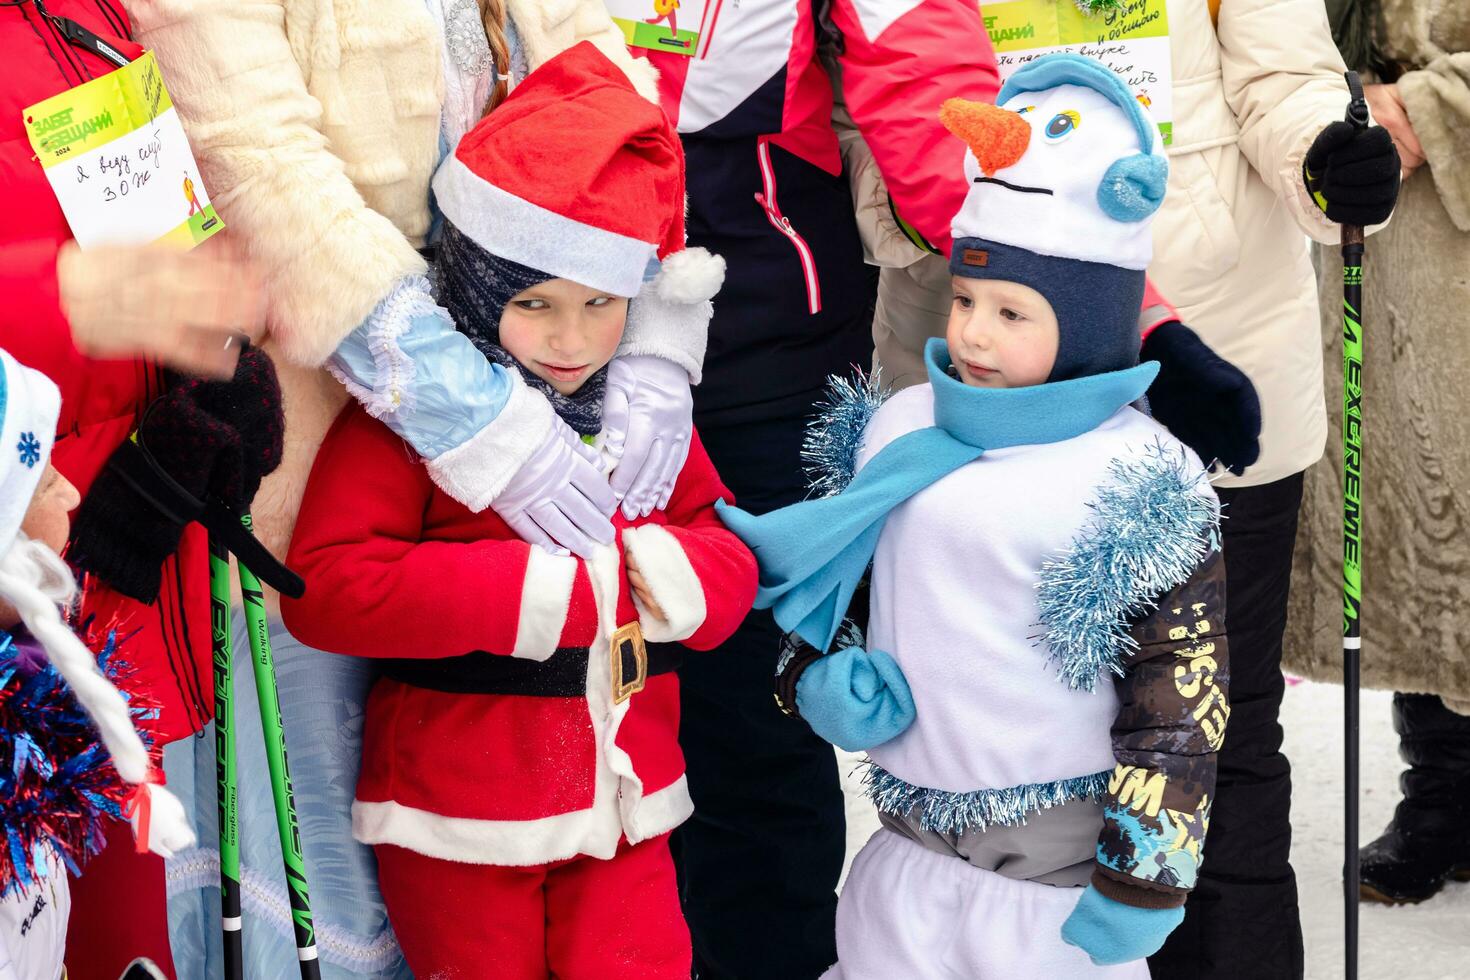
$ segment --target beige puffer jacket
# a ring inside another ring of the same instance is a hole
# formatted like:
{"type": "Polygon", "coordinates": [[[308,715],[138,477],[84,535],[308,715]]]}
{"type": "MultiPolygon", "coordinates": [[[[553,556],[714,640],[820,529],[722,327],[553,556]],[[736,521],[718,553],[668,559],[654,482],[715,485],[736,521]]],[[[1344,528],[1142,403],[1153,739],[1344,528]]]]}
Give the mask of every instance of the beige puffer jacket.
{"type": "MultiPolygon", "coordinates": [[[[1189,324],[1220,354],[1247,372],[1259,391],[1263,413],[1261,459],[1240,478],[1225,476],[1216,481],[1222,486],[1259,485],[1303,471],[1323,454],[1326,432],[1315,279],[1305,237],[1334,242],[1340,234],[1308,198],[1299,174],[1307,147],[1325,125],[1344,116],[1348,94],[1321,0],[1222,0],[1217,30],[1202,0],[1168,0],[1173,85],[1174,143],[1168,150],[1171,168],[1166,201],[1154,221],[1154,260],[1148,275],[1189,324]]],[[[860,223],[871,261],[885,267],[874,330],[880,365],[887,347],[918,351],[927,337],[941,335],[949,301],[943,261],[915,250],[894,226],[880,179],[859,140],[849,138],[845,143],[860,223]]]]}
{"type": "MultiPolygon", "coordinates": [[[[141,44],[155,51],[211,195],[234,240],[243,245],[269,276],[268,348],[281,373],[286,405],[287,443],[284,464],[262,486],[253,506],[257,533],[276,556],[284,556],[312,462],[326,431],[348,395],[319,365],[403,276],[426,269],[416,249],[429,229],[429,182],[437,162],[442,93],[442,36],[423,0],[124,0],[141,44]]],[[[507,0],[531,69],[582,40],[590,40],[620,66],[643,94],[656,101],[656,74],[646,61],[632,59],[600,0],[507,0]]]]}

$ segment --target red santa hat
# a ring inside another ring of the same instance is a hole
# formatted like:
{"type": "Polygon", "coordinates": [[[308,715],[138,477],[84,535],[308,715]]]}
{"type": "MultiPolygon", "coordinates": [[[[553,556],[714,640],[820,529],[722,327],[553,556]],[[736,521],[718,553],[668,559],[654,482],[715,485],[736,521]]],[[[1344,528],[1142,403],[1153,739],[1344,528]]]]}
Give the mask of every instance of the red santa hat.
{"type": "MultiPolygon", "coordinates": [[[[620,69],[589,42],[581,42],[534,70],[497,109],[466,135],[432,182],[439,208],[460,231],[490,253],[540,271],[635,300],[630,309],[630,327],[637,323],[640,344],[651,345],[646,333],[708,328],[709,302],[723,282],[724,261],[702,249],[684,248],[685,163],[679,137],[659,106],[640,96],[620,69]]],[[[684,365],[697,380],[699,364],[684,365]]]]}

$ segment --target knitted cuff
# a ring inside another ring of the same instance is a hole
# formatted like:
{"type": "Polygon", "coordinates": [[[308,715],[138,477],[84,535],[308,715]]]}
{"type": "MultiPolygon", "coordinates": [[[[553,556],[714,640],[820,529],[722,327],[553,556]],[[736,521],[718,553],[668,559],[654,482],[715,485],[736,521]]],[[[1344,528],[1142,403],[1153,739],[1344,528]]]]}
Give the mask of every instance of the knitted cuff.
{"type": "Polygon", "coordinates": [[[1165,886],[1124,875],[1099,865],[1094,868],[1090,883],[1103,895],[1122,904],[1144,909],[1168,909],[1184,906],[1189,890],[1165,886]]]}
{"type": "Polygon", "coordinates": [[[821,652],[801,639],[794,632],[783,635],[775,680],[774,694],[778,708],[789,717],[800,718],[796,696],[797,686],[805,669],[822,656],[821,652]]]}

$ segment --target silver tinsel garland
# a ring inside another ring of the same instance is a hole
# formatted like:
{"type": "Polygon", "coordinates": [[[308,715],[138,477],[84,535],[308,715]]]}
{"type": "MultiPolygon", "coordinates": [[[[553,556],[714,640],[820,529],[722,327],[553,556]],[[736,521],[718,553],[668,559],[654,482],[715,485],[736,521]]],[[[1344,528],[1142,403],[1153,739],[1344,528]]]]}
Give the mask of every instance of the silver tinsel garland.
{"type": "Polygon", "coordinates": [[[866,373],[859,369],[851,379],[835,375],[829,377],[827,392],[807,430],[801,452],[811,496],[828,497],[841,493],[851,481],[856,470],[856,461],[866,427],[889,393],[881,387],[880,372],[866,373]]]}
{"type": "Polygon", "coordinates": [[[1099,800],[1107,790],[1111,770],[1073,778],[1006,788],[956,792],[919,787],[891,774],[874,762],[864,762],[863,782],[868,796],[879,810],[897,816],[916,816],[922,829],[942,833],[957,833],[982,830],[994,826],[1017,826],[1025,824],[1027,816],[1077,800],[1099,800]]]}
{"type": "Polygon", "coordinates": [[[1142,454],[1114,461],[1110,468],[1114,479],[1091,504],[1095,517],[1066,553],[1043,564],[1037,588],[1042,630],[1039,640],[1047,647],[1062,679],[1072,688],[1093,691],[1097,676],[1106,670],[1121,677],[1123,659],[1138,647],[1129,630],[1129,618],[1153,611],[1159,598],[1187,579],[1207,554],[1219,548],[1219,509],[1213,497],[1200,491],[1205,475],[1192,465],[1183,449],[1156,444],[1142,454]]]}

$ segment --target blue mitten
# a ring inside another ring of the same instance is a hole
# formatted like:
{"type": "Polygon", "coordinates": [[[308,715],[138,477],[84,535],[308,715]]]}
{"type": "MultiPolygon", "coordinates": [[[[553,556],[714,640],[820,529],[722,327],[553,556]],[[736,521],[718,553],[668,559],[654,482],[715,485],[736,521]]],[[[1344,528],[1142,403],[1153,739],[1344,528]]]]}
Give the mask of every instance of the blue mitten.
{"type": "Polygon", "coordinates": [[[1142,959],[1157,952],[1184,917],[1184,908],[1148,909],[1126,905],[1104,896],[1094,886],[1088,886],[1071,914],[1061,927],[1061,937],[1067,943],[1082,949],[1097,966],[1116,965],[1142,959]]]}
{"type": "Polygon", "coordinates": [[[911,692],[898,664],[887,654],[879,650],[868,651],[859,646],[851,646],[818,659],[805,668],[796,686],[796,703],[801,716],[820,737],[847,751],[860,751],[885,743],[903,732],[914,721],[915,709],[911,692]]]}

